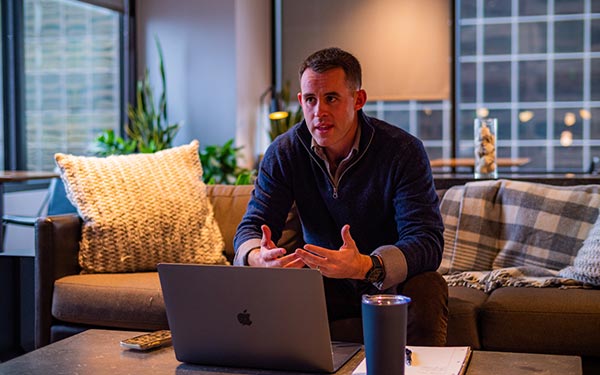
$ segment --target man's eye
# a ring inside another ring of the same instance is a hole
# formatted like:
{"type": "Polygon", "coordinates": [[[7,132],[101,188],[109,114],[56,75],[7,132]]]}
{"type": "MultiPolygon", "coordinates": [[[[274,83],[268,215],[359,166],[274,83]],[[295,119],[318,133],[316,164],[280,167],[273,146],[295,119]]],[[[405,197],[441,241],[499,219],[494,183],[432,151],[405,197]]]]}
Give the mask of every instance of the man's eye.
{"type": "Polygon", "coordinates": [[[305,101],[307,104],[314,104],[315,102],[315,98],[311,97],[308,98],[306,98],[305,101]]]}
{"type": "Polygon", "coordinates": [[[329,96],[327,97],[326,98],[326,99],[328,103],[332,103],[336,101],[337,99],[337,97],[333,96],[329,96]]]}

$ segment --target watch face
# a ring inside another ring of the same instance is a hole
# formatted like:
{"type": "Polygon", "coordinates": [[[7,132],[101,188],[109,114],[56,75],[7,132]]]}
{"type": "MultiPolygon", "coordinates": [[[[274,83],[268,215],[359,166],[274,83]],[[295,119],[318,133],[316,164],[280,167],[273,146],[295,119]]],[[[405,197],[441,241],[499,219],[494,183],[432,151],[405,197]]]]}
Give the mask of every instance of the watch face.
{"type": "Polygon", "coordinates": [[[378,282],[380,279],[383,273],[381,269],[379,268],[375,268],[371,270],[368,275],[367,278],[369,282],[378,282]]]}
{"type": "Polygon", "coordinates": [[[377,256],[371,256],[371,257],[373,264],[372,268],[369,271],[366,276],[366,280],[369,282],[373,283],[380,282],[384,277],[384,270],[380,260],[377,256]]]}

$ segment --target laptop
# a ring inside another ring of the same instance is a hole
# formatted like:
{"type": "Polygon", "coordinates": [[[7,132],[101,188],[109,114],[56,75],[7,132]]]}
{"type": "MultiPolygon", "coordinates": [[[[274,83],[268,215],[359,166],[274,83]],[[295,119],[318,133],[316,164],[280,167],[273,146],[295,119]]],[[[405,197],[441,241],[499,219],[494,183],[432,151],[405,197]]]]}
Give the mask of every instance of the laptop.
{"type": "Polygon", "coordinates": [[[361,344],[331,342],[322,277],[318,271],[310,269],[291,269],[162,263],[157,266],[176,358],[182,362],[214,366],[314,372],[335,372],[361,348],[361,344]]]}

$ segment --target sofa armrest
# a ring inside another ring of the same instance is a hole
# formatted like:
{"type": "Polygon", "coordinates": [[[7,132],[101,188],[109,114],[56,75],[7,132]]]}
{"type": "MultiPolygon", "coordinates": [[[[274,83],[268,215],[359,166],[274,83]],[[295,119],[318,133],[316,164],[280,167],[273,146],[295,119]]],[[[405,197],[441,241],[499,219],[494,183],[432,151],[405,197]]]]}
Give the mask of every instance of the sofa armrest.
{"type": "Polygon", "coordinates": [[[79,242],[81,238],[81,227],[82,223],[79,217],[73,214],[37,218],[35,225],[35,248],[36,254],[34,262],[35,282],[35,310],[34,314],[35,328],[35,347],[39,348],[50,343],[50,329],[52,322],[52,298],[55,280],[68,275],[78,274],[81,270],[78,263],[79,242]]]}

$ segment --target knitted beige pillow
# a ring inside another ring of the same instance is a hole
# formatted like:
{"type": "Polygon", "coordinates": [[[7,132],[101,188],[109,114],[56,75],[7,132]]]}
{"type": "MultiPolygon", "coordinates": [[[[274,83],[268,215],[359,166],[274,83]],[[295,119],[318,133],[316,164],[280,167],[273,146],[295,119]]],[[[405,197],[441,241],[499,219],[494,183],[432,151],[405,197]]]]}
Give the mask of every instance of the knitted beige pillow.
{"type": "Polygon", "coordinates": [[[213,210],[206,193],[206,187],[202,180],[202,169],[198,155],[198,142],[194,140],[191,144],[169,149],[152,154],[134,154],[101,158],[56,154],[55,158],[70,201],[76,206],[83,221],[82,237],[80,242],[79,263],[85,273],[153,271],[159,262],[226,264],[223,239],[213,215],[213,210]]]}

